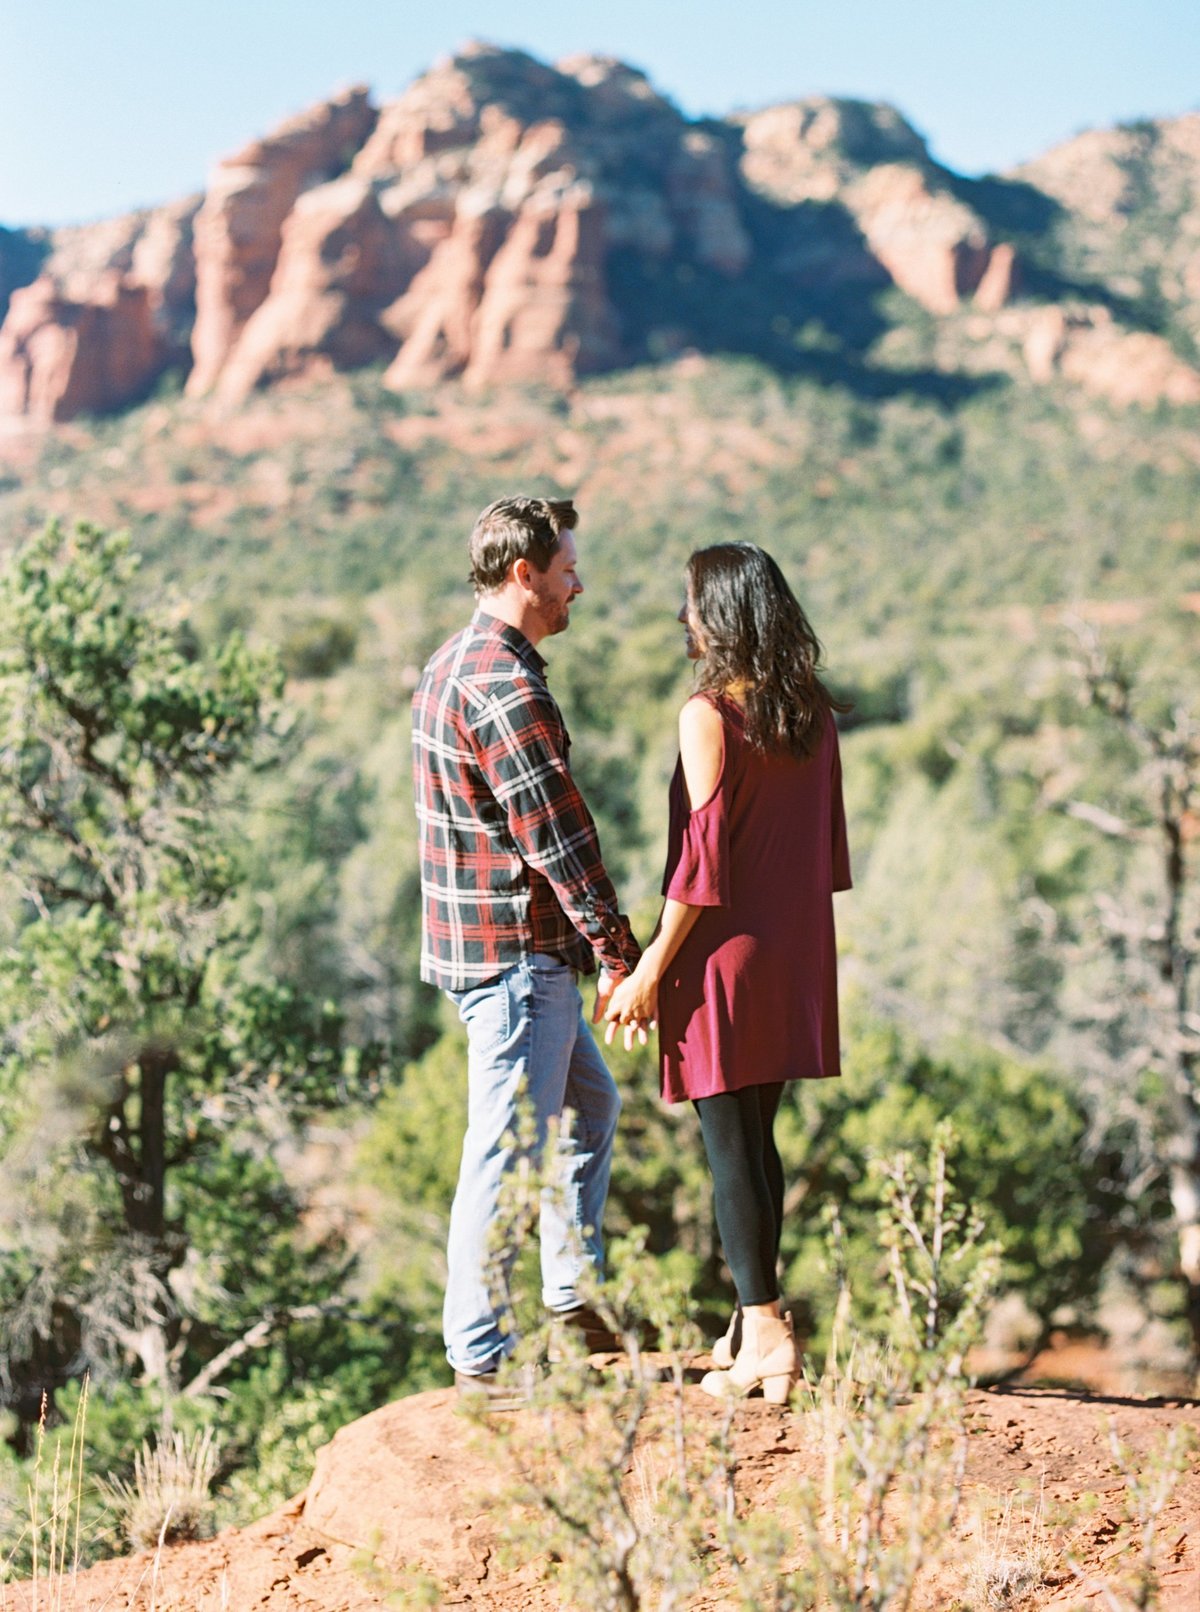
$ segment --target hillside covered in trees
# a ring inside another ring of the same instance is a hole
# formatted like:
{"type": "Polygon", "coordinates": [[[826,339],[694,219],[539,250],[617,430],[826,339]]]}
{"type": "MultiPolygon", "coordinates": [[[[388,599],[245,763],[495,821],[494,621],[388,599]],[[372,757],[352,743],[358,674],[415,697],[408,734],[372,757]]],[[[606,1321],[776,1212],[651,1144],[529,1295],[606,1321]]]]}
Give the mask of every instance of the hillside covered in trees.
{"type": "MultiPolygon", "coordinates": [[[[558,375],[559,384],[449,374],[398,385],[391,351],[353,366],[310,364],[217,406],[167,365],[147,402],[45,429],[22,417],[0,439],[0,1314],[0,1529],[19,1516],[43,1393],[67,1426],[86,1371],[102,1389],[89,1418],[92,1470],[122,1474],[169,1404],[177,1428],[217,1428],[221,1516],[241,1521],[304,1485],[315,1448],[352,1416],[443,1379],[438,1323],[444,1235],[464,1110],[463,1043],[448,1006],[416,981],[418,908],[407,705],[421,663],[470,610],[464,544],[476,511],[505,490],[576,498],[584,596],[547,658],[611,870],[640,931],[654,923],[678,708],[691,683],[676,617],[687,553],[730,535],[758,540],[781,562],[825,643],[830,684],[852,704],[842,738],[856,890],[840,901],[846,1078],[790,1093],[781,1126],[788,1175],[787,1290],[813,1340],[827,1336],[835,1288],[823,1254],[825,1206],[840,1206],[851,1276],[868,1293],[878,1266],[868,1154],[956,1125],[958,1182],[1001,1239],[1012,1344],[1119,1318],[1129,1380],[1187,1382],[1200,1347],[1200,1096],[1197,1089],[1197,638],[1200,613],[1200,407],[1181,380],[1130,402],[1113,374],[1192,375],[1195,302],[1151,228],[1178,200],[1184,119],[1167,131],[1125,130],[974,196],[1026,269],[1000,309],[931,309],[895,274],[870,274],[828,300],[777,277],[792,323],[736,341],[695,323],[658,348],[654,285],[619,281],[619,307],[646,311],[638,342],[598,373],[558,375]],[[1072,187],[1084,158],[1120,166],[1133,190],[1121,232],[1083,224],[1072,187]],[[1035,182],[1062,196],[1052,222],[1031,207],[1035,182]],[[1063,320],[1051,362],[1029,332],[1063,320]]],[[[637,1232],[715,1317],[726,1296],[693,1116],[660,1107],[651,1056],[612,1054],[627,1099],[610,1215],[613,1234],[637,1232]]]]}

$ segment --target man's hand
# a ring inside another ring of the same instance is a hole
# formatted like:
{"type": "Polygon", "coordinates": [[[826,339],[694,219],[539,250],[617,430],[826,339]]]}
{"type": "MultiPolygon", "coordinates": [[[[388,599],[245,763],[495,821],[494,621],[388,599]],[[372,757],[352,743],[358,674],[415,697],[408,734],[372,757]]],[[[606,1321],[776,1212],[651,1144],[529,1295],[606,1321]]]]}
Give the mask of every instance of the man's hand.
{"type": "Polygon", "coordinates": [[[598,1025],[603,1019],[616,986],[628,976],[611,973],[602,967],[598,979],[597,992],[591,1022],[598,1025]]]}
{"type": "Polygon", "coordinates": [[[607,1024],[605,1036],[606,1045],[611,1045],[619,1024],[624,1028],[624,1043],[626,1051],[632,1051],[635,1034],[640,1045],[648,1043],[648,1030],[655,1027],[657,1015],[657,980],[643,976],[643,971],[640,967],[631,975],[619,982],[611,993],[605,1013],[607,1024]]]}

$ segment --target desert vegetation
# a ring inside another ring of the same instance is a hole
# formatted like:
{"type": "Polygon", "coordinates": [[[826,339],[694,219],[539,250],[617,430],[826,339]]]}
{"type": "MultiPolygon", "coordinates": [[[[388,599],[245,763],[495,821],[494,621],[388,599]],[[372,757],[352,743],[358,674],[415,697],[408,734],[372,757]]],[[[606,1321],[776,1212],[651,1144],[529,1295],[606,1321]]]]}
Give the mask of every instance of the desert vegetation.
{"type": "MultiPolygon", "coordinates": [[[[30,1570],[26,1493],[35,1462],[67,1470],[86,1375],[82,1551],[123,1549],[118,1495],[155,1450],[190,1449],[211,1428],[212,1508],[204,1526],[250,1519],[304,1485],[316,1446],[373,1405],[444,1381],[437,1322],[444,1236],[463,1110],[463,1047],[446,1006],[416,982],[417,884],[408,772],[408,698],[421,662],[470,609],[462,549],[475,510],[501,490],[531,486],[578,498],[585,597],[550,666],[617,887],[643,929],[654,914],[676,710],[689,684],[674,618],[686,553],[735,532],[764,542],[785,566],[826,642],[831,683],[854,703],[843,739],[856,888],[839,908],[845,987],[844,1080],[791,1091],[780,1126],[789,1186],[785,1282],[816,1359],[844,1358],[837,1293],[848,1285],[863,1336],[895,1314],[873,1156],[926,1151],[951,1115],[955,1180],[994,1238],[997,1293],[1021,1312],[1012,1337],[1028,1349],[1120,1301],[1136,1381],[1195,1381],[1197,1095],[1195,646],[1200,573],[1195,409],[1126,410],[1001,378],[952,398],[783,375],[753,359],[687,358],[548,392],[399,398],[373,372],[264,396],[222,419],[175,395],[42,438],[0,481],[0,1400],[0,1560],[12,1576],[30,1570]],[[830,1209],[841,1224],[841,1272],[826,1256],[830,1209]]],[[[727,1300],[693,1118],[661,1108],[650,1054],[613,1058],[626,1101],[609,1221],[695,1303],[688,1322],[712,1330],[727,1300]]],[[[646,1470],[647,1504],[670,1500],[670,1484],[646,1470]]]]}

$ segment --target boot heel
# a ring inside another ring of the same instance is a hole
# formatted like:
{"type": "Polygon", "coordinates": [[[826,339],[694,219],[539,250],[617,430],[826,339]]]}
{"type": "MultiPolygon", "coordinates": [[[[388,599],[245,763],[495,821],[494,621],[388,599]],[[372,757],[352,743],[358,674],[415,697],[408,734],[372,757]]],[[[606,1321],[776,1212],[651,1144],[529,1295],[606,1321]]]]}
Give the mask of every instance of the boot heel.
{"type": "Polygon", "coordinates": [[[777,1405],[787,1405],[795,1380],[791,1372],[764,1377],[761,1385],[764,1401],[777,1405]]]}

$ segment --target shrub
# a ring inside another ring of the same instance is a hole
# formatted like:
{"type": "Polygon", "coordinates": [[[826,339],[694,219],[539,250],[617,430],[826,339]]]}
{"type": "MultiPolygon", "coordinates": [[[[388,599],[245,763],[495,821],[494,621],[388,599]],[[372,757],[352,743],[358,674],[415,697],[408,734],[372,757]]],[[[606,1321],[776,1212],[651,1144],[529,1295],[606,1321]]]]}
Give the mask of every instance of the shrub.
{"type": "Polygon", "coordinates": [[[1019,1290],[1045,1328],[1062,1305],[1085,1311],[1093,1303],[1106,1259],[1119,1235],[1123,1202],[1110,1177],[1111,1161],[1087,1153],[1088,1117],[1081,1099],[1050,1073],[988,1049],[966,1047],[955,1055],[931,1056],[895,1027],[869,1022],[856,1024],[847,1040],[843,1079],[790,1086],[777,1126],[789,1189],[783,1240],[787,1292],[800,1296],[812,1326],[825,1338],[834,1311],[835,1285],[823,1257],[823,1212],[836,1205],[845,1229],[845,1259],[851,1284],[868,1305],[881,1267],[869,1157],[883,1149],[927,1147],[946,1117],[955,1124],[954,1169],[962,1196],[985,1215],[1002,1251],[1001,1286],[1019,1290]]]}
{"type": "Polygon", "coordinates": [[[211,1531],[213,1504],[210,1488],[218,1467],[218,1450],[211,1427],[189,1436],[177,1431],[162,1437],[153,1445],[148,1440],[134,1458],[134,1478],[101,1480],[101,1490],[116,1513],[126,1542],[134,1549],[149,1549],[158,1544],[200,1539],[211,1531]]]}

